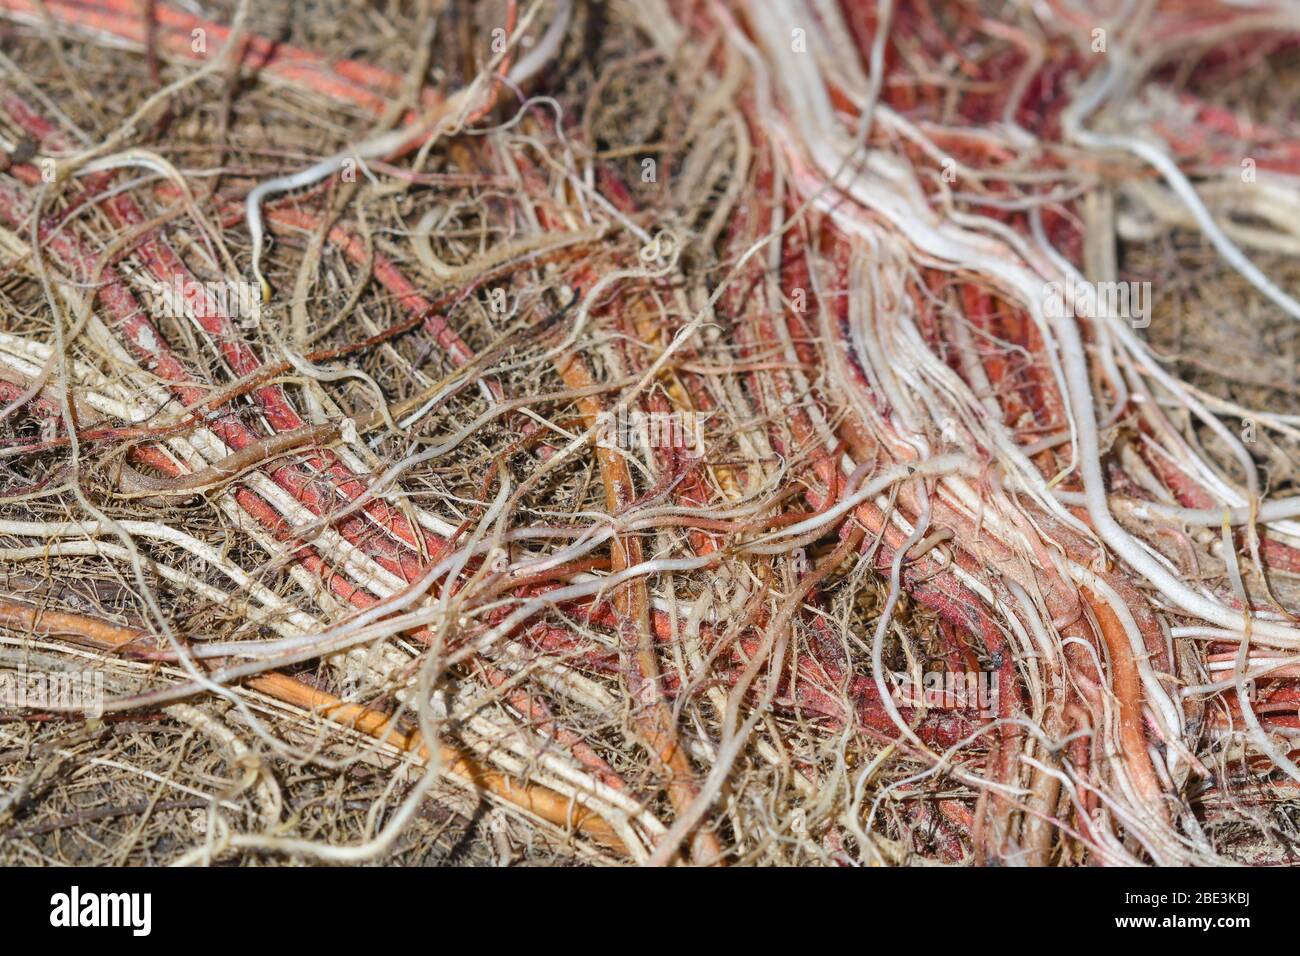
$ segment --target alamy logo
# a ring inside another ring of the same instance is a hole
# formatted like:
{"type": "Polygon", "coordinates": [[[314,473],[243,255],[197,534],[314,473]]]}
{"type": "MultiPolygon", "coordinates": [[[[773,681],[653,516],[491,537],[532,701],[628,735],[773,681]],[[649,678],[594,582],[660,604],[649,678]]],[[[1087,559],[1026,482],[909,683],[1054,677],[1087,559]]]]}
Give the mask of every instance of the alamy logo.
{"type": "Polygon", "coordinates": [[[151,931],[151,893],[81,893],[78,886],[73,885],[69,893],[58,893],[51,897],[50,925],[54,927],[130,927],[136,937],[148,936],[151,931]]]}
{"type": "Polygon", "coordinates": [[[952,710],[976,712],[985,717],[996,715],[999,698],[998,676],[996,672],[984,671],[951,672],[943,671],[931,671],[923,674],[919,685],[907,674],[895,674],[896,684],[891,696],[896,705],[933,710],[952,710]]]}
{"type": "Polygon", "coordinates": [[[704,449],[699,419],[695,413],[630,411],[620,406],[615,412],[605,411],[598,414],[595,436],[597,447],[629,449],[642,444],[652,448],[678,448],[689,449],[698,453],[704,449]]]}
{"type": "Polygon", "coordinates": [[[1065,283],[1049,282],[1043,286],[1043,305],[1048,318],[1061,318],[1068,315],[1095,320],[1110,315],[1127,320],[1134,329],[1149,327],[1151,310],[1151,282],[1098,282],[1078,281],[1065,283]]]}
{"type": "Polygon", "coordinates": [[[0,671],[0,708],[13,709],[79,711],[88,718],[97,719],[102,716],[104,707],[104,678],[102,672],[93,671],[65,672],[27,671],[24,665],[19,664],[15,671],[0,671]]]}
{"type": "Polygon", "coordinates": [[[238,279],[206,282],[176,274],[170,284],[161,286],[157,307],[162,314],[172,318],[183,318],[187,312],[202,315],[219,314],[243,322],[259,319],[261,302],[260,293],[253,283],[238,279]]]}

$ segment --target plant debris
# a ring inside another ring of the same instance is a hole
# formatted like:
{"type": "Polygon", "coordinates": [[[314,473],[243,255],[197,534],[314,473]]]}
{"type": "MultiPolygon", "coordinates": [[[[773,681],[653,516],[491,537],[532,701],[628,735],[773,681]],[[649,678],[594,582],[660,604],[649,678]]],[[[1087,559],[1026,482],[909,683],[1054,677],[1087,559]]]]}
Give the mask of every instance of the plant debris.
{"type": "Polygon", "coordinates": [[[0,0],[0,862],[26,864],[297,864],[1194,865],[1294,863],[1300,818],[1300,515],[1297,351],[1300,20],[1286,4],[1156,0],[1125,4],[782,0],[435,0],[431,2],[0,0]]]}

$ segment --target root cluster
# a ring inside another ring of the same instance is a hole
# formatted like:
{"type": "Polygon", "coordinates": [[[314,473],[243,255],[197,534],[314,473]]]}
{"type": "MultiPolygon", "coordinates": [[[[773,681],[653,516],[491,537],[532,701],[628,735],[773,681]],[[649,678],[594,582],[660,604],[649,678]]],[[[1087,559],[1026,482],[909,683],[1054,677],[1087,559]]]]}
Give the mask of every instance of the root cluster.
{"type": "Polygon", "coordinates": [[[1300,19],[1287,4],[802,0],[541,0],[140,4],[132,0],[0,0],[0,677],[0,746],[0,861],[37,863],[460,862],[531,863],[1193,865],[1293,862],[1300,802],[1300,518],[1296,354],[1300,126],[1294,113],[1300,19]]]}

